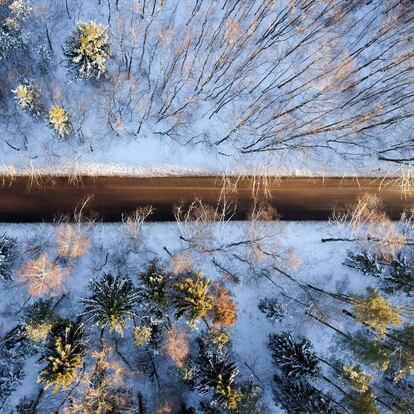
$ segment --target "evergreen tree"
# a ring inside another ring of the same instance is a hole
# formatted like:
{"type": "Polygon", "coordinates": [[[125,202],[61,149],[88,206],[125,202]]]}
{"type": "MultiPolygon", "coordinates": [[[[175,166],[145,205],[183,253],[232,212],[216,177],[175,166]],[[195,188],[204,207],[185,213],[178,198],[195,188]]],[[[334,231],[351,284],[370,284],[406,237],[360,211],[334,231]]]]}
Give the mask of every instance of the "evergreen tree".
{"type": "Polygon", "coordinates": [[[286,375],[291,380],[307,376],[312,377],[318,375],[319,371],[317,366],[318,364],[318,360],[312,350],[310,342],[304,338],[298,338],[297,342],[293,338],[292,334],[289,332],[283,332],[279,334],[271,334],[269,341],[268,346],[272,353],[273,358],[277,365],[286,375]]]}
{"type": "Polygon", "coordinates": [[[23,321],[28,338],[34,342],[41,342],[47,339],[49,333],[54,325],[57,321],[57,317],[54,313],[51,306],[51,300],[43,300],[41,299],[24,309],[23,317],[23,321]]]}
{"type": "Polygon", "coordinates": [[[69,134],[72,130],[72,126],[69,113],[60,105],[53,105],[49,111],[49,122],[51,126],[60,138],[63,138],[69,134]]]}
{"type": "Polygon", "coordinates": [[[358,366],[349,365],[344,367],[344,373],[352,389],[362,394],[367,392],[369,389],[369,383],[373,380],[373,376],[364,371],[358,366]]]}
{"type": "Polygon", "coordinates": [[[262,406],[262,395],[263,391],[261,387],[256,384],[252,381],[249,381],[241,385],[240,389],[241,393],[241,398],[237,410],[238,414],[264,414],[265,412],[262,406]]]}
{"type": "Polygon", "coordinates": [[[135,309],[139,296],[137,290],[127,276],[119,275],[115,277],[109,273],[105,273],[98,279],[92,280],[89,285],[90,297],[81,299],[84,306],[84,315],[98,325],[103,329],[109,327],[110,332],[114,331],[122,335],[127,325],[126,320],[131,319],[135,314],[135,309]]]}
{"type": "Polygon", "coordinates": [[[378,259],[377,255],[372,253],[368,251],[363,251],[363,252],[355,254],[349,251],[346,259],[344,263],[346,266],[354,268],[360,271],[365,275],[371,275],[377,277],[383,276],[384,268],[378,263],[378,259]]]}
{"type": "Polygon", "coordinates": [[[79,22],[72,33],[66,41],[63,49],[69,71],[75,78],[80,78],[87,79],[92,77],[98,79],[106,72],[108,60],[110,53],[110,44],[108,27],[92,21],[90,22],[79,22]]]}
{"type": "Polygon", "coordinates": [[[27,46],[28,38],[23,29],[25,23],[31,15],[32,10],[28,1],[22,0],[2,0],[0,3],[0,62],[4,61],[14,54],[11,52],[16,52],[22,50],[27,46]]]}
{"type": "Polygon", "coordinates": [[[276,297],[267,297],[260,300],[258,307],[261,312],[264,313],[267,318],[273,322],[282,320],[285,314],[285,310],[279,302],[276,297]]]}
{"type": "Polygon", "coordinates": [[[223,407],[230,410],[236,410],[241,400],[242,396],[241,392],[235,381],[239,373],[235,363],[228,360],[228,358],[223,359],[215,355],[205,358],[205,357],[200,361],[199,368],[200,381],[197,388],[204,394],[208,394],[212,393],[212,400],[223,407]]]}
{"type": "Polygon", "coordinates": [[[350,267],[356,268],[364,274],[380,278],[383,290],[388,293],[403,292],[410,296],[414,293],[414,262],[412,258],[409,258],[400,253],[395,257],[380,264],[380,260],[378,256],[370,252],[365,251],[365,252],[354,254],[350,252],[344,264],[350,267]]]}
{"type": "Polygon", "coordinates": [[[384,346],[383,342],[377,338],[375,339],[371,339],[364,333],[359,332],[354,335],[354,340],[349,343],[351,349],[362,363],[370,365],[373,369],[381,371],[386,371],[390,364],[392,356],[390,350],[384,346]]]}
{"type": "Polygon", "coordinates": [[[409,260],[401,254],[400,254],[391,262],[390,267],[391,269],[388,275],[383,280],[384,290],[389,293],[399,292],[400,291],[405,293],[410,297],[414,292],[414,262],[411,260],[409,260]]]}
{"type": "Polygon", "coordinates": [[[38,382],[45,386],[45,388],[53,387],[53,392],[68,388],[77,377],[79,369],[83,366],[84,344],[84,329],[83,325],[74,324],[69,321],[63,320],[56,324],[52,329],[49,341],[45,349],[45,354],[41,357],[40,362],[47,361],[46,367],[41,370],[39,374],[38,382]]]}
{"type": "Polygon", "coordinates": [[[351,402],[351,407],[353,411],[353,414],[378,414],[381,412],[377,408],[375,404],[375,398],[370,390],[366,392],[356,395],[351,402]]]}
{"type": "Polygon", "coordinates": [[[161,325],[166,323],[169,313],[170,303],[169,292],[171,288],[172,280],[171,275],[164,269],[156,261],[152,261],[149,265],[146,271],[140,274],[138,290],[139,300],[139,317],[143,320],[145,325],[161,325]]]}
{"type": "Polygon", "coordinates": [[[18,85],[12,92],[14,93],[16,102],[21,109],[28,111],[35,116],[40,116],[42,112],[42,106],[40,89],[32,82],[25,82],[18,85]]]}
{"type": "Polygon", "coordinates": [[[385,299],[381,297],[375,289],[368,289],[368,294],[366,297],[360,296],[356,296],[351,299],[354,309],[354,316],[356,320],[366,325],[375,331],[379,337],[384,337],[389,325],[400,325],[400,309],[394,306],[385,299]]]}
{"type": "Polygon", "coordinates": [[[190,324],[194,325],[199,319],[207,317],[208,312],[213,308],[213,298],[210,292],[209,288],[211,284],[211,281],[202,277],[201,273],[192,273],[191,275],[175,285],[175,294],[173,300],[174,305],[176,309],[176,317],[186,316],[189,320],[190,324]]]}
{"type": "Polygon", "coordinates": [[[276,375],[274,379],[277,387],[274,393],[276,402],[280,404],[287,412],[289,414],[302,414],[306,413],[313,414],[337,414],[338,412],[331,401],[331,399],[314,387],[305,381],[293,381],[285,377],[280,377],[276,375]]]}
{"type": "Polygon", "coordinates": [[[397,351],[393,354],[396,360],[394,364],[397,368],[395,375],[395,381],[399,381],[407,376],[407,375],[414,374],[414,326],[406,326],[396,334],[396,338],[399,340],[398,347],[397,351]]]}
{"type": "Polygon", "coordinates": [[[17,253],[16,254],[17,246],[16,240],[9,237],[3,234],[0,238],[0,279],[3,279],[5,281],[9,281],[12,276],[12,266],[16,259],[17,253]]]}
{"type": "Polygon", "coordinates": [[[24,369],[25,359],[32,355],[33,351],[28,342],[25,334],[25,330],[23,326],[17,325],[2,338],[0,344],[0,408],[9,396],[20,386],[25,375],[24,369]]]}

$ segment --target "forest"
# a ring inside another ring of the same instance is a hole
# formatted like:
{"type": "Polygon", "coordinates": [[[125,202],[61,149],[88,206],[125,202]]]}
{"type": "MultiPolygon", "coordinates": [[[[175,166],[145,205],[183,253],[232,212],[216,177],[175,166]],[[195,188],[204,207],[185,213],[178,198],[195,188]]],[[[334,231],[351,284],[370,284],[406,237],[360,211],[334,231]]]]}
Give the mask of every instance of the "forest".
{"type": "Polygon", "coordinates": [[[67,177],[71,185],[82,187],[82,176],[218,176],[224,183],[216,205],[196,198],[190,203],[177,202],[171,212],[175,221],[155,222],[153,205],[140,205],[113,224],[93,216],[93,195],[80,200],[75,210],[57,215],[52,222],[0,223],[0,414],[414,414],[414,207],[391,215],[380,195],[364,194],[333,210],[328,221],[285,221],[276,208],[267,182],[282,175],[349,176],[381,178],[394,176],[401,200],[413,194],[414,2],[405,0],[0,0],[0,213],[3,207],[1,188],[12,185],[14,176],[30,176],[27,198],[36,201],[33,189],[41,186],[41,177],[67,177]],[[229,177],[253,176],[250,205],[243,221],[238,220],[237,185],[229,177]]]}

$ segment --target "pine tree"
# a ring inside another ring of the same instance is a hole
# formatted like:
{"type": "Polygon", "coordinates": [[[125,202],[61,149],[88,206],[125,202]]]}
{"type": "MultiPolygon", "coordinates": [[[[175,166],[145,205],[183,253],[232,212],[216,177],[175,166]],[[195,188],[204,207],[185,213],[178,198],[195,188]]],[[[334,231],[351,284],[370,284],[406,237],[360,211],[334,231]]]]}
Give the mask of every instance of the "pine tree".
{"type": "Polygon", "coordinates": [[[388,275],[383,279],[384,289],[387,293],[403,292],[410,296],[414,293],[414,262],[411,260],[409,260],[400,253],[390,264],[391,269],[388,275]]]}
{"type": "Polygon", "coordinates": [[[0,238],[0,279],[7,281],[11,280],[12,274],[12,266],[16,259],[17,254],[16,249],[17,251],[17,245],[16,240],[9,237],[3,234],[0,238]]]}
{"type": "Polygon", "coordinates": [[[264,313],[267,318],[273,322],[282,320],[285,315],[285,311],[284,309],[277,299],[277,298],[273,297],[271,298],[267,297],[260,300],[258,307],[261,312],[264,313]]]}
{"type": "Polygon", "coordinates": [[[237,414],[264,414],[265,412],[262,406],[262,397],[263,391],[261,387],[256,384],[253,381],[249,381],[241,385],[240,389],[241,393],[241,397],[240,401],[238,405],[237,414]]]}
{"type": "Polygon", "coordinates": [[[269,341],[268,346],[272,353],[273,359],[277,365],[286,375],[291,380],[307,376],[312,377],[318,375],[319,371],[317,366],[318,364],[318,360],[313,352],[309,341],[304,338],[298,338],[297,342],[293,338],[292,334],[289,332],[283,332],[280,334],[271,334],[269,341]]]}
{"type": "Polygon", "coordinates": [[[78,370],[83,366],[84,344],[84,329],[83,325],[74,324],[69,321],[61,321],[53,327],[49,341],[46,348],[45,353],[39,361],[47,361],[46,367],[41,370],[39,374],[38,381],[46,388],[53,387],[53,392],[56,392],[60,389],[67,389],[78,376],[78,370]]]}
{"type": "Polygon", "coordinates": [[[356,395],[353,399],[351,403],[351,407],[353,411],[353,414],[378,414],[381,412],[377,408],[375,404],[375,398],[370,390],[364,393],[356,395]]]}
{"type": "Polygon", "coordinates": [[[354,309],[354,316],[356,320],[366,325],[375,331],[379,337],[384,337],[389,325],[400,325],[400,308],[395,307],[379,295],[377,290],[373,289],[368,289],[368,294],[366,297],[360,296],[356,296],[351,299],[354,309]]]}
{"type": "Polygon", "coordinates": [[[211,281],[202,277],[201,273],[194,273],[175,285],[175,294],[173,300],[174,305],[176,309],[176,317],[186,316],[189,320],[190,325],[194,325],[199,319],[207,317],[208,312],[213,308],[213,298],[210,292],[209,288],[211,284],[211,281]]]}
{"type": "Polygon", "coordinates": [[[396,338],[400,341],[398,345],[399,345],[399,349],[394,354],[396,358],[395,365],[398,367],[394,376],[395,381],[399,381],[406,377],[407,375],[414,374],[414,326],[406,326],[396,334],[396,338]]]}
{"type": "Polygon", "coordinates": [[[354,254],[354,253],[348,251],[348,255],[344,263],[346,266],[354,268],[360,271],[365,275],[369,275],[373,276],[378,277],[382,276],[384,269],[378,262],[378,258],[376,254],[368,251],[362,251],[364,252],[354,254]]]}
{"type": "Polygon", "coordinates": [[[403,292],[410,296],[414,291],[414,262],[412,258],[408,258],[401,253],[389,260],[380,264],[378,256],[370,252],[365,251],[365,252],[355,254],[351,253],[348,253],[348,257],[344,263],[346,265],[357,269],[364,274],[380,278],[383,290],[388,293],[403,292]]]}
{"type": "Polygon", "coordinates": [[[138,287],[139,303],[139,316],[143,321],[145,325],[161,325],[166,324],[169,312],[170,304],[169,292],[171,288],[172,280],[171,275],[164,269],[156,261],[152,261],[149,265],[146,271],[140,274],[140,283],[138,287]]]}
{"type": "Polygon", "coordinates": [[[293,381],[285,377],[280,377],[276,375],[274,379],[277,387],[274,394],[276,402],[277,402],[285,409],[288,414],[302,414],[306,413],[317,414],[337,414],[338,412],[333,405],[330,398],[314,387],[305,381],[293,381]]]}
{"type": "Polygon", "coordinates": [[[27,46],[28,40],[27,36],[23,30],[25,23],[31,15],[32,10],[28,2],[24,0],[2,0],[0,3],[0,62],[4,61],[13,55],[13,52],[21,51],[27,46]]]}
{"type": "Polygon", "coordinates": [[[24,309],[23,318],[23,322],[26,329],[26,333],[29,339],[34,342],[41,342],[46,340],[53,326],[57,321],[57,317],[54,313],[51,306],[51,300],[39,300],[24,309]]]}
{"type": "Polygon", "coordinates": [[[25,330],[23,326],[17,325],[2,338],[0,344],[0,408],[6,399],[20,386],[25,375],[25,359],[29,357],[33,354],[33,350],[30,345],[25,334],[25,330]]]}
{"type": "Polygon", "coordinates": [[[135,309],[139,296],[137,290],[127,276],[119,275],[115,277],[109,273],[104,273],[101,278],[93,280],[89,283],[90,297],[81,299],[81,301],[84,305],[84,315],[98,325],[103,329],[109,327],[110,332],[114,331],[122,335],[127,325],[126,320],[131,319],[136,313],[135,309]]]}
{"type": "Polygon", "coordinates": [[[134,328],[134,341],[135,345],[139,348],[143,346],[148,343],[151,339],[152,334],[153,330],[151,326],[138,326],[134,328]]]}
{"type": "Polygon", "coordinates": [[[67,65],[70,73],[76,78],[88,79],[92,77],[98,79],[106,72],[107,68],[108,59],[110,55],[110,47],[109,30],[107,26],[92,21],[90,22],[79,22],[76,26],[73,32],[66,41],[64,48],[64,55],[67,60],[67,65]]]}
{"type": "Polygon", "coordinates": [[[40,90],[34,83],[30,82],[25,82],[18,85],[12,92],[14,93],[16,102],[21,109],[28,111],[32,114],[36,116],[40,116],[42,112],[41,94],[40,90]]]}
{"type": "Polygon", "coordinates": [[[373,380],[373,376],[362,370],[359,366],[354,366],[350,365],[344,367],[344,373],[352,389],[362,394],[367,392],[369,389],[369,383],[373,380]]]}
{"type": "Polygon", "coordinates": [[[241,392],[235,380],[239,373],[235,363],[228,360],[228,358],[223,359],[216,356],[215,354],[206,358],[205,356],[201,358],[199,366],[200,377],[200,381],[197,388],[204,394],[213,393],[212,400],[226,409],[233,410],[237,409],[242,396],[241,392]]]}
{"type": "Polygon", "coordinates": [[[373,369],[381,371],[386,371],[390,364],[392,356],[390,351],[378,338],[374,339],[370,339],[366,334],[359,332],[354,335],[355,340],[350,342],[350,347],[357,357],[362,363],[370,365],[373,369]]]}
{"type": "Polygon", "coordinates": [[[69,114],[62,106],[58,105],[53,105],[49,111],[49,123],[60,138],[63,138],[69,134],[72,130],[72,126],[69,114]]]}

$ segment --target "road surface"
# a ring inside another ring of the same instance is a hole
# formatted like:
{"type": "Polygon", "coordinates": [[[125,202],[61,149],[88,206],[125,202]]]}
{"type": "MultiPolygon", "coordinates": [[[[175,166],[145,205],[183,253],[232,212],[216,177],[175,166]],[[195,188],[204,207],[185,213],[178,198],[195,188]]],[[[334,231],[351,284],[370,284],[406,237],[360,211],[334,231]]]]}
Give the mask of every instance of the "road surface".
{"type": "Polygon", "coordinates": [[[246,217],[255,195],[262,197],[271,192],[270,202],[278,211],[282,219],[291,220],[327,220],[333,209],[349,206],[365,193],[376,194],[383,200],[384,208],[392,218],[398,218],[403,209],[411,209],[414,205],[414,195],[403,195],[395,180],[375,178],[335,178],[283,177],[268,179],[265,184],[252,177],[230,178],[223,193],[223,179],[219,177],[200,176],[139,178],[135,177],[81,177],[80,182],[74,183],[66,177],[40,177],[35,184],[30,177],[0,177],[0,222],[24,222],[53,221],[55,217],[67,213],[71,214],[81,201],[90,196],[90,201],[85,211],[89,217],[106,221],[119,221],[124,213],[130,213],[140,206],[152,205],[155,209],[152,219],[160,221],[173,219],[173,207],[182,203],[189,204],[197,198],[206,204],[215,205],[225,192],[227,200],[237,203],[237,219],[242,219],[246,217]]]}

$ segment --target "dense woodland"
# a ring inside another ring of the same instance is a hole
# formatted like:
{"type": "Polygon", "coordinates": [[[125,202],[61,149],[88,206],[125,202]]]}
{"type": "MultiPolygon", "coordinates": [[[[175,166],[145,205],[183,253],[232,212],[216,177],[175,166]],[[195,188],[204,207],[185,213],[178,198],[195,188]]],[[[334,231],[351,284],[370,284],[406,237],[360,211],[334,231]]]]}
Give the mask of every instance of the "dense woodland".
{"type": "MultiPolygon", "coordinates": [[[[410,414],[414,412],[414,211],[404,212],[398,222],[390,220],[377,197],[365,196],[347,209],[335,212],[329,223],[305,227],[281,223],[270,203],[265,177],[252,185],[252,206],[246,222],[231,221],[237,210],[228,181],[217,206],[204,205],[201,199],[175,209],[175,223],[151,224],[152,207],[141,207],[112,227],[87,218],[87,200],[69,217],[60,217],[51,225],[0,225],[0,414],[113,414],[120,413],[157,414],[354,414],[379,413],[410,414]]],[[[108,143],[121,150],[127,141],[142,142],[143,138],[192,151],[198,148],[226,156],[318,157],[333,165],[338,159],[368,165],[409,165],[413,159],[413,64],[414,2],[405,0],[0,0],[0,167],[19,157],[45,165],[106,154],[108,143]]]]}

